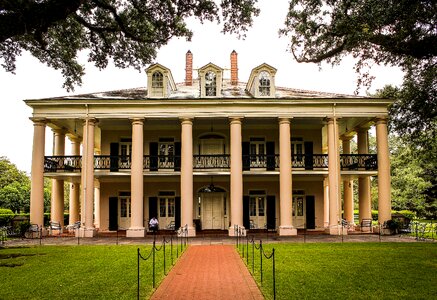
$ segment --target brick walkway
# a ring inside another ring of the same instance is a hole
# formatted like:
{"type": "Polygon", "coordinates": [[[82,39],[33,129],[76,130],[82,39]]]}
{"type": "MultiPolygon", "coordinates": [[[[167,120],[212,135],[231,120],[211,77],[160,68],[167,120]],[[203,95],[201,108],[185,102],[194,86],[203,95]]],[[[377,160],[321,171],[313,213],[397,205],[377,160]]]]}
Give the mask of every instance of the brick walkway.
{"type": "Polygon", "coordinates": [[[198,300],[211,299],[236,299],[240,300],[253,299],[264,299],[256,284],[236,251],[235,247],[230,245],[197,245],[190,246],[158,288],[150,299],[194,299],[198,300]]]}

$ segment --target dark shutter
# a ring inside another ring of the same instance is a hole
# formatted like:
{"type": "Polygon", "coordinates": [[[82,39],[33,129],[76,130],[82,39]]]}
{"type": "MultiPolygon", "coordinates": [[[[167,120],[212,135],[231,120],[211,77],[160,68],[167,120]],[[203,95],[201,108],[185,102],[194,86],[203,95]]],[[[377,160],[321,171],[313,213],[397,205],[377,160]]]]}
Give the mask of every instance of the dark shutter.
{"type": "Polygon", "coordinates": [[[110,143],[110,170],[111,172],[115,172],[118,171],[119,150],[119,143],[110,143]]]}
{"type": "Polygon", "coordinates": [[[267,229],[276,229],[276,200],[275,195],[268,195],[267,198],[267,229]]]}
{"type": "Polygon", "coordinates": [[[248,196],[243,196],[243,225],[246,229],[250,229],[250,225],[249,208],[249,204],[250,196],[246,195],[248,196]]]}
{"type": "Polygon", "coordinates": [[[156,197],[149,197],[149,220],[153,217],[159,217],[158,214],[158,198],[156,197]]]}
{"type": "Polygon", "coordinates": [[[273,142],[266,142],[266,146],[267,162],[267,171],[274,171],[275,169],[275,143],[273,142]]]}
{"type": "Polygon", "coordinates": [[[315,229],[315,197],[313,196],[306,196],[306,228],[309,229],[315,229]]]}
{"type": "Polygon", "coordinates": [[[313,168],[313,142],[304,142],[305,160],[305,169],[308,170],[312,170],[313,168]]]}
{"type": "Polygon", "coordinates": [[[242,157],[243,171],[251,170],[250,169],[250,142],[242,142],[242,157]]]}
{"type": "Polygon", "coordinates": [[[175,197],[175,228],[176,230],[180,228],[181,226],[181,198],[179,197],[175,197]]]}
{"type": "MultiPolygon", "coordinates": [[[[175,142],[174,145],[175,149],[174,166],[174,171],[180,171],[181,163],[181,142],[175,142]]],[[[177,228],[179,228],[178,226],[177,228]]]]}
{"type": "Polygon", "coordinates": [[[109,230],[118,230],[118,197],[109,197],[109,230]]]}
{"type": "Polygon", "coordinates": [[[149,146],[150,164],[150,171],[158,171],[158,143],[156,142],[150,142],[149,146]]]}

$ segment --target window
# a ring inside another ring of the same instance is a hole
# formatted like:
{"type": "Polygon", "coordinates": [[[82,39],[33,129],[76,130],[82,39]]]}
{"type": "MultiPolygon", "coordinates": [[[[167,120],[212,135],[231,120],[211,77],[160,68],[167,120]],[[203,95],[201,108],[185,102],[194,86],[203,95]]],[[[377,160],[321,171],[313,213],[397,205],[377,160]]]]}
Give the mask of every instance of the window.
{"type": "Polygon", "coordinates": [[[120,217],[124,218],[131,217],[131,211],[130,198],[121,198],[120,201],[120,217]]]}
{"type": "Polygon", "coordinates": [[[163,75],[161,72],[157,71],[155,71],[152,75],[152,95],[155,96],[163,96],[164,89],[162,88],[164,87],[163,80],[163,75]]]}
{"type": "Polygon", "coordinates": [[[254,190],[249,192],[249,207],[250,225],[251,229],[262,228],[266,222],[266,217],[265,219],[266,211],[266,195],[265,191],[261,190],[254,190]]]}
{"type": "Polygon", "coordinates": [[[250,157],[251,167],[265,167],[265,139],[263,138],[250,138],[250,157]]]}
{"type": "Polygon", "coordinates": [[[265,71],[262,71],[259,75],[259,95],[262,96],[270,96],[270,82],[271,82],[269,73],[265,71]]]}
{"type": "Polygon", "coordinates": [[[121,138],[120,141],[120,156],[121,162],[125,163],[131,160],[132,152],[132,139],[130,138],[121,138]]]}
{"type": "Polygon", "coordinates": [[[216,75],[214,72],[210,71],[208,71],[205,75],[205,96],[216,96],[216,75]]]}
{"type": "Polygon", "coordinates": [[[174,156],[175,152],[174,151],[174,138],[160,138],[159,141],[159,158],[160,168],[173,168],[174,156]]]}
{"type": "Polygon", "coordinates": [[[165,225],[163,226],[167,227],[172,223],[170,222],[174,222],[175,214],[175,193],[171,191],[162,191],[160,192],[159,193],[159,212],[160,224],[165,225]]]}

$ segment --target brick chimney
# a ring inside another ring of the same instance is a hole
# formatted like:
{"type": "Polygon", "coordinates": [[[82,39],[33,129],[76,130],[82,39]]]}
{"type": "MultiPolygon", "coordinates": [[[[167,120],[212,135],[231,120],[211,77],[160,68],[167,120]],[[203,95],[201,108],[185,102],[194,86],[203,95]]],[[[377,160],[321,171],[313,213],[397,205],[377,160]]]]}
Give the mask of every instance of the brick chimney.
{"type": "Polygon", "coordinates": [[[233,85],[237,85],[238,83],[238,72],[237,57],[238,55],[236,51],[234,50],[233,50],[230,56],[231,64],[231,84],[233,85]]]}
{"type": "Polygon", "coordinates": [[[185,81],[185,85],[190,86],[192,86],[193,80],[193,66],[192,62],[193,60],[193,56],[190,50],[188,50],[186,54],[186,66],[185,70],[186,72],[185,81]]]}

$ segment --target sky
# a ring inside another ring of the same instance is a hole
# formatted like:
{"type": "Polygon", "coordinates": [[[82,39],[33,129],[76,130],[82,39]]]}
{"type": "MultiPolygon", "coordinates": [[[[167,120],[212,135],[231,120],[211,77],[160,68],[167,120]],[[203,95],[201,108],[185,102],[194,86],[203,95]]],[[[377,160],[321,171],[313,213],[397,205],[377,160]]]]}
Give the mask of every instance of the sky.
{"type": "MultiPolygon", "coordinates": [[[[175,82],[183,82],[185,74],[185,54],[189,49],[193,54],[193,68],[199,68],[210,62],[224,68],[230,68],[230,54],[234,49],[238,54],[239,80],[244,82],[248,80],[251,69],[265,62],[278,70],[275,78],[277,86],[316,91],[349,94],[353,94],[356,88],[357,76],[353,68],[355,59],[346,57],[339,66],[308,64],[298,64],[288,50],[289,38],[278,36],[278,30],[283,27],[288,7],[288,0],[259,0],[261,12],[243,40],[233,35],[222,35],[220,24],[212,23],[201,24],[195,20],[189,20],[188,24],[194,34],[191,42],[181,39],[174,39],[159,50],[155,61],[171,69],[175,82]]],[[[32,110],[21,100],[53,97],[140,87],[146,86],[146,74],[133,69],[119,69],[111,65],[102,71],[87,62],[85,54],[79,56],[80,61],[86,68],[82,86],[78,87],[71,94],[62,88],[63,78],[60,72],[49,68],[27,53],[17,59],[16,75],[6,72],[0,66],[0,100],[2,105],[0,111],[0,156],[5,156],[20,169],[30,174],[33,136],[33,126],[30,120],[32,110]]],[[[369,92],[374,92],[388,84],[401,85],[403,74],[398,68],[373,66],[371,72],[375,77],[369,92]]],[[[46,128],[46,155],[52,155],[52,130],[46,128]]],[[[70,154],[69,143],[66,141],[66,155],[70,154]]],[[[360,94],[365,94],[366,90],[361,89],[360,94]]]]}

